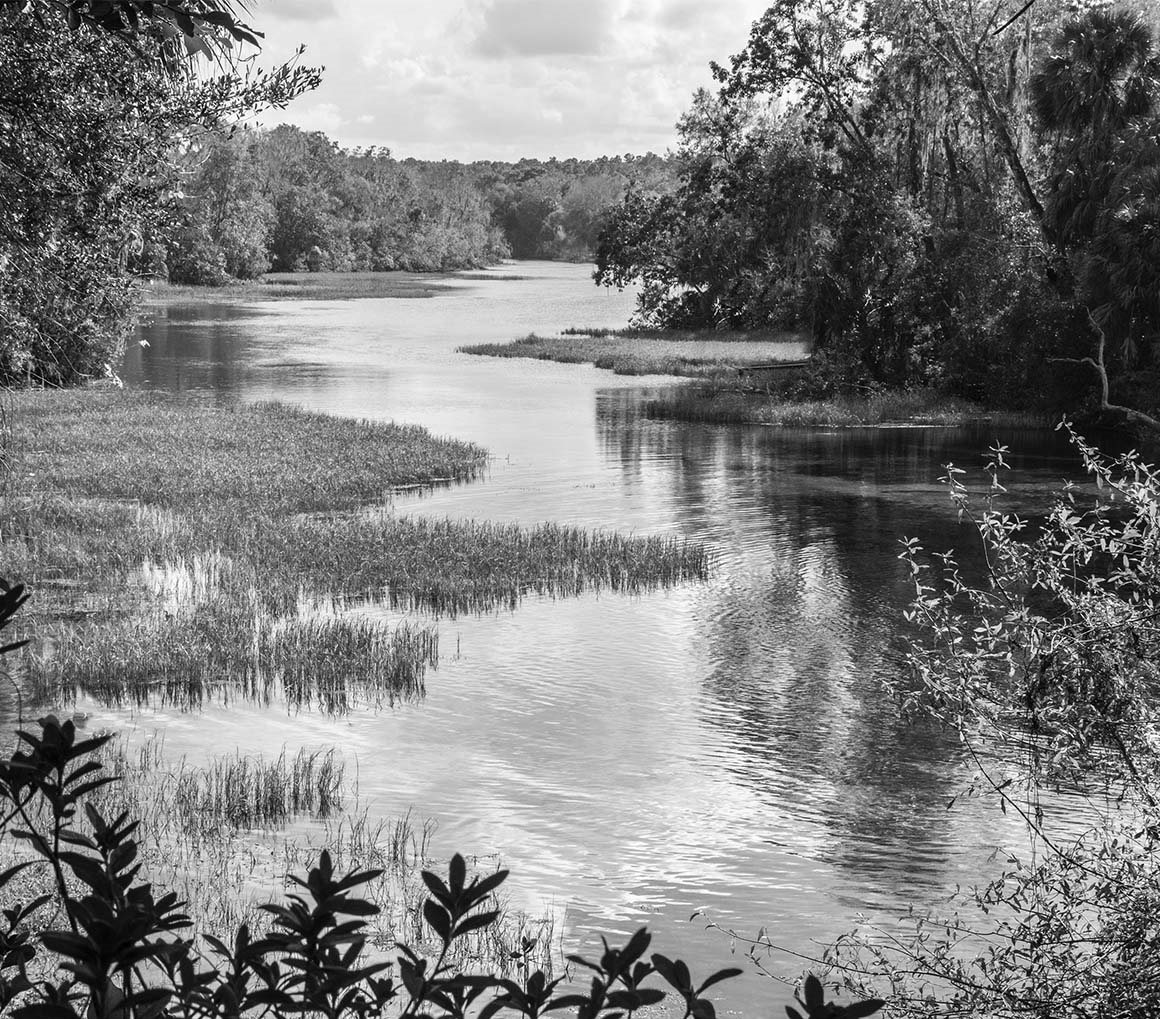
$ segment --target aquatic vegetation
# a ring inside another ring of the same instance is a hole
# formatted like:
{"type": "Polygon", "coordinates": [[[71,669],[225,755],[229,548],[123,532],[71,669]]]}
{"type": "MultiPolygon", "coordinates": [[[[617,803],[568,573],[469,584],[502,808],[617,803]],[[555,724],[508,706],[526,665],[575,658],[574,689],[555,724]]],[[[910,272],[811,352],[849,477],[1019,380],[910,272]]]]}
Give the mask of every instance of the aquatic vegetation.
{"type": "Polygon", "coordinates": [[[883,391],[862,397],[840,396],[828,399],[808,400],[785,398],[752,390],[731,389],[718,386],[687,386],[645,403],[643,412],[650,418],[721,424],[753,424],[789,427],[850,427],[887,424],[955,425],[985,419],[1021,424],[1044,424],[1040,417],[1008,412],[994,413],[970,402],[928,390],[883,391]]]}
{"type": "Polygon", "coordinates": [[[194,516],[203,507],[214,506],[220,519],[230,512],[278,514],[344,510],[382,500],[397,488],[471,479],[484,469],[487,452],[473,444],[437,438],[421,427],[336,418],[280,404],[217,405],[207,399],[154,393],[81,391],[11,395],[14,449],[18,451],[20,476],[69,499],[100,499],[115,503],[134,501],[194,516]]]}
{"type": "Polygon", "coordinates": [[[447,616],[515,607],[528,594],[564,597],[600,590],[641,593],[683,581],[705,577],[710,566],[704,545],[662,536],[630,536],[545,523],[529,529],[515,525],[376,514],[362,514],[339,530],[317,519],[297,519],[266,535],[294,575],[307,578],[312,586],[350,597],[380,599],[393,607],[416,608],[447,616]]]}
{"type": "Polygon", "coordinates": [[[787,333],[730,333],[714,330],[684,331],[584,329],[570,328],[555,336],[532,335],[506,343],[485,343],[457,348],[462,353],[500,357],[530,358],[568,363],[587,363],[624,375],[662,374],[720,379],[736,379],[740,367],[782,360],[795,360],[806,356],[806,347],[800,337],[787,333]]]}
{"type": "Polygon", "coordinates": [[[214,836],[223,829],[279,828],[298,815],[328,818],[341,810],[345,795],[345,765],[337,750],[299,748],[292,757],[284,750],[272,760],[239,752],[214,757],[206,765],[195,765],[184,759],[174,763],[168,762],[161,737],[141,741],[131,752],[123,739],[112,740],[100,749],[101,764],[120,781],[104,794],[121,809],[130,808],[172,834],[185,830],[192,837],[214,836]]]}
{"type": "Polygon", "coordinates": [[[219,408],[197,398],[91,392],[21,394],[13,400],[13,487],[3,506],[0,549],[9,570],[41,593],[29,615],[37,640],[23,662],[24,689],[40,702],[66,703],[79,690],[116,704],[162,703],[187,709],[235,696],[334,713],[423,695],[426,671],[438,665],[438,633],[434,619],[384,620],[383,607],[440,616],[514,608],[528,594],[561,597],[602,590],[637,593],[707,575],[706,549],[679,539],[629,536],[545,525],[534,528],[398,516],[389,509],[389,494],[398,487],[470,479],[485,465],[485,453],[473,445],[436,439],[422,429],[334,419],[272,404],[219,408]]]}
{"type": "Polygon", "coordinates": [[[393,626],[351,611],[322,618],[315,614],[272,615],[264,612],[256,588],[222,588],[195,600],[142,614],[108,614],[98,621],[55,630],[51,653],[32,658],[27,665],[27,687],[38,702],[60,702],[79,689],[112,704],[158,704],[190,709],[238,695],[263,703],[282,702],[290,709],[315,707],[329,713],[343,713],[362,703],[377,706],[423,694],[425,671],[438,663],[438,630],[433,626],[402,621],[393,626]]]}

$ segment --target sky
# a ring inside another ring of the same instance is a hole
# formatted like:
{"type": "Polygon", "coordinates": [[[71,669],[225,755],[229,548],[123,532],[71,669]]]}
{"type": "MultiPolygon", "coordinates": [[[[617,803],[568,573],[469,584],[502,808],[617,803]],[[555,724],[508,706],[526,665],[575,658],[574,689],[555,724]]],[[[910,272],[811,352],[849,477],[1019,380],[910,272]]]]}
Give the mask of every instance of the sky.
{"type": "Polygon", "coordinates": [[[287,109],[261,118],[264,124],[289,123],[325,133],[345,147],[383,145],[399,157],[454,160],[589,157],[665,151],[675,144],[675,123],[697,87],[712,85],[709,60],[723,61],[743,48],[752,22],[766,9],[766,0],[262,0],[251,5],[249,23],[266,34],[260,61],[266,65],[288,59],[300,43],[306,44],[305,63],[325,66],[322,86],[287,109]]]}

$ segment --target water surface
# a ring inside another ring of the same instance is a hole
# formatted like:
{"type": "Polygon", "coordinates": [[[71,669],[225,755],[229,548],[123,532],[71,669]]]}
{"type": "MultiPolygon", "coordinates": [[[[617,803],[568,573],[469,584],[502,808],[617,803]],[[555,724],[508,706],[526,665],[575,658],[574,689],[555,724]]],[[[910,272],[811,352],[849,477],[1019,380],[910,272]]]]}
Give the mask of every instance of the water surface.
{"type": "MultiPolygon", "coordinates": [[[[623,379],[587,366],[477,358],[455,353],[455,346],[579,326],[624,325],[633,295],[596,290],[585,266],[520,263],[525,280],[464,281],[430,299],[218,305],[203,302],[158,308],[124,366],[131,386],[210,389],[223,400],[278,399],[337,414],[410,422],[487,446],[494,460],[480,482],[395,498],[398,512],[533,523],[548,520],[629,531],[683,535],[709,544],[715,561],[711,581],[652,595],[526,600],[517,611],[441,622],[443,658],[422,702],[335,719],[235,704],[193,716],[149,712],[134,719],[141,728],[165,727],[168,748],[192,754],[336,743],[358,759],[359,793],[384,817],[413,811],[437,819],[436,851],[497,854],[511,870],[516,904],[561,915],[569,949],[594,947],[600,932],[627,932],[646,922],[658,932],[660,951],[702,959],[701,970],[730,963],[731,944],[707,920],[751,935],[766,927],[779,942],[802,952],[847,930],[860,911],[894,914],[942,901],[954,884],[979,878],[994,847],[1018,835],[1013,824],[985,803],[945,808],[969,772],[940,734],[902,725],[879,682],[898,666],[901,611],[908,597],[906,572],[896,558],[903,534],[938,549],[963,539],[937,478],[945,461],[974,466],[993,441],[1012,445],[1019,505],[1035,508],[1076,465],[1055,435],[971,429],[774,430],[648,421],[641,402],[670,378],[623,379]]],[[[718,995],[726,1009],[780,1008],[784,990],[749,974],[718,995]]]]}

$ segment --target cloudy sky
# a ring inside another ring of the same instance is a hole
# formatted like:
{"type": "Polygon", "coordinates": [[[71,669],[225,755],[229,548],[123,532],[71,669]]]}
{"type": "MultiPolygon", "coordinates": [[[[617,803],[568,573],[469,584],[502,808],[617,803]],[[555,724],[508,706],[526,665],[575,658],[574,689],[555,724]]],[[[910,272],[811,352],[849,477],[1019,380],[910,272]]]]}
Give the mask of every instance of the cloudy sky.
{"type": "Polygon", "coordinates": [[[675,142],[674,124],[696,87],[710,84],[709,60],[723,60],[743,47],[750,25],[768,5],[762,0],[292,0],[262,0],[251,8],[251,24],[266,33],[262,62],[286,59],[300,42],[307,45],[305,61],[326,66],[322,87],[265,123],[287,122],[323,131],[344,146],[384,145],[397,155],[462,160],[662,152],[675,142]]]}

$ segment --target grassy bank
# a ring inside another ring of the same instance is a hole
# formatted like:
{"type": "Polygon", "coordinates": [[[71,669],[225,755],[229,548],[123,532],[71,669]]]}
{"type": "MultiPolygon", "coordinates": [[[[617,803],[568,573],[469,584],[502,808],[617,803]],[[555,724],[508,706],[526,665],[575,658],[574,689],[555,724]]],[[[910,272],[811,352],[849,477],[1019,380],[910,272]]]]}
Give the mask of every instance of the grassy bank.
{"type": "Polygon", "coordinates": [[[978,404],[942,394],[932,389],[884,391],[863,396],[840,396],[815,400],[794,399],[769,393],[724,389],[718,386],[687,386],[646,403],[644,409],[646,416],[657,419],[726,424],[752,424],[787,427],[845,427],[899,425],[950,426],[985,420],[1022,425],[1049,424],[1041,416],[1003,411],[992,411],[978,404]]]}
{"type": "Polygon", "coordinates": [[[292,300],[342,300],[372,298],[389,298],[410,299],[431,297],[451,289],[437,276],[411,272],[380,272],[322,273],[297,272],[293,273],[270,273],[252,281],[235,281],[223,286],[190,286],[152,280],[143,285],[142,294],[145,304],[211,303],[292,300]]]}
{"type": "Polygon", "coordinates": [[[399,516],[383,503],[396,488],[471,479],[485,467],[485,451],[469,444],[437,439],[422,429],[335,419],[276,405],[218,407],[205,400],[160,395],[90,392],[17,394],[9,399],[4,525],[0,540],[6,575],[24,582],[34,593],[23,623],[36,642],[22,660],[27,690],[38,700],[62,702],[81,689],[112,703],[164,702],[189,708],[220,692],[338,712],[423,693],[426,671],[438,664],[438,616],[513,608],[529,592],[563,597],[594,589],[637,591],[706,575],[704,548],[677,541],[599,534],[549,525],[533,529],[399,516]]]}
{"type": "Polygon", "coordinates": [[[525,338],[502,344],[488,343],[459,347],[460,352],[486,356],[548,360],[566,363],[587,363],[624,375],[664,374],[698,378],[735,378],[747,365],[797,360],[806,356],[807,346],[799,335],[781,332],[725,333],[713,330],[660,332],[655,330],[574,328],[555,336],[530,335],[525,338]]]}

